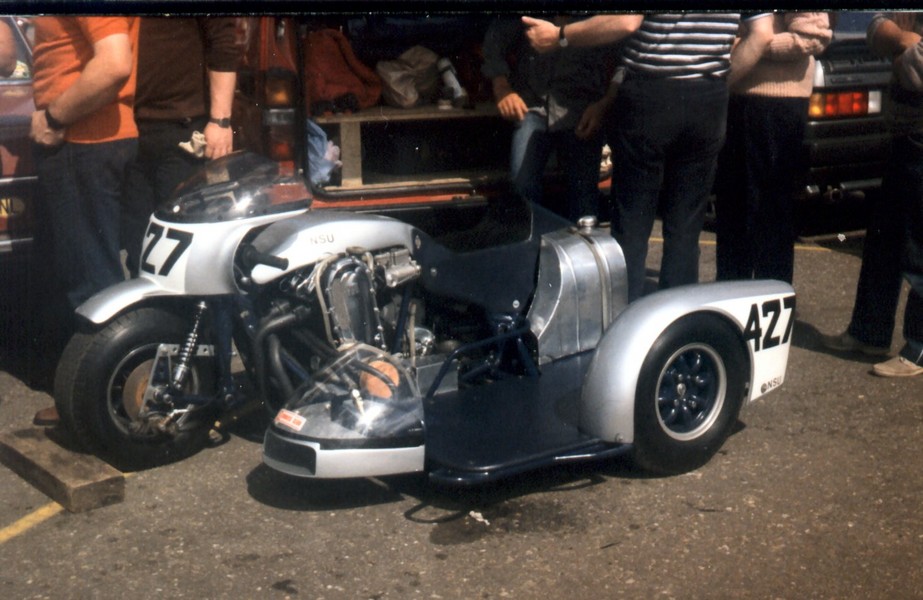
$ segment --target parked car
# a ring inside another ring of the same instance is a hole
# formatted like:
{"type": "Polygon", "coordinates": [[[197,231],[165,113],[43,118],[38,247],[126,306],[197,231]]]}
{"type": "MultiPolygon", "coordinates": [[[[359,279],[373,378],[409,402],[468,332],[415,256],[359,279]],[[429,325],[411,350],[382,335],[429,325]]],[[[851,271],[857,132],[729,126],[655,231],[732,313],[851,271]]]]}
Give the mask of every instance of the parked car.
{"type": "Polygon", "coordinates": [[[0,27],[7,28],[12,35],[16,56],[15,69],[6,77],[0,76],[0,245],[0,264],[7,264],[12,261],[19,262],[32,240],[33,189],[35,182],[29,136],[31,117],[34,107],[32,93],[31,62],[31,50],[25,34],[26,21],[8,16],[0,16],[0,27]]]}
{"type": "Polygon", "coordinates": [[[25,354],[22,350],[28,337],[25,325],[29,318],[26,308],[32,305],[28,294],[30,277],[28,258],[32,243],[35,179],[32,160],[29,133],[33,109],[31,71],[31,52],[26,35],[28,21],[8,16],[0,16],[0,33],[6,36],[12,35],[12,45],[8,37],[0,46],[4,66],[0,76],[0,364],[10,369],[11,361],[21,360],[25,354]],[[7,56],[3,48],[12,49],[14,57],[7,56]]]}
{"type": "Polygon", "coordinates": [[[882,114],[882,107],[891,71],[890,61],[871,52],[866,41],[866,30],[875,12],[839,12],[833,13],[834,37],[824,54],[816,61],[813,92],[811,99],[803,150],[808,169],[806,179],[800,187],[800,198],[809,200],[824,199],[830,201],[842,200],[845,196],[863,194],[880,186],[889,140],[882,114]]]}

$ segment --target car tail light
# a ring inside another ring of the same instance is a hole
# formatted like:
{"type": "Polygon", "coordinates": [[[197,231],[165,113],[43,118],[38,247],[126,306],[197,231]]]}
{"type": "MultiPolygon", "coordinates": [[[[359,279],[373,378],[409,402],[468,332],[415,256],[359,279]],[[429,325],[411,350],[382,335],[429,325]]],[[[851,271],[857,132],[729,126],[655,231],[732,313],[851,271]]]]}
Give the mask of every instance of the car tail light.
{"type": "Polygon", "coordinates": [[[6,195],[5,191],[0,196],[0,233],[7,233],[11,234],[27,230],[29,225],[29,216],[26,203],[23,198],[16,195],[6,195]]]}
{"type": "Polygon", "coordinates": [[[295,96],[295,83],[294,76],[290,71],[281,69],[271,69],[266,75],[264,84],[265,102],[268,107],[290,107],[296,105],[295,96]]]}
{"type": "Polygon", "coordinates": [[[280,167],[280,173],[284,175],[293,175],[295,170],[294,165],[295,154],[293,128],[289,126],[275,126],[269,128],[267,134],[268,142],[267,144],[269,157],[279,163],[280,167]]]}
{"type": "Polygon", "coordinates": [[[270,157],[281,163],[292,162],[295,157],[296,140],[295,117],[295,108],[273,108],[263,111],[263,123],[266,128],[267,149],[270,157]]]}
{"type": "Polygon", "coordinates": [[[862,91],[818,92],[811,95],[809,105],[809,117],[817,119],[830,118],[856,117],[881,113],[881,90],[864,90],[862,91]]]}

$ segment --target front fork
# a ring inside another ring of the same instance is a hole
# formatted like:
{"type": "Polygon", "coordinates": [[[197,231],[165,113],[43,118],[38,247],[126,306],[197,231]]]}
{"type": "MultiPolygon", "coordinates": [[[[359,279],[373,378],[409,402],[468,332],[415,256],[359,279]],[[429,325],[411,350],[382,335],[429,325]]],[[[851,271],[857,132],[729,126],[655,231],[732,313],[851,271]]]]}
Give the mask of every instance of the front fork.
{"type": "Polygon", "coordinates": [[[192,325],[183,344],[160,344],[155,359],[144,395],[144,402],[139,416],[141,420],[168,434],[182,429],[197,409],[209,407],[215,416],[241,404],[244,399],[238,394],[232,371],[233,349],[232,345],[235,320],[235,310],[241,307],[232,297],[217,297],[197,302],[192,325]],[[190,394],[185,391],[190,374],[192,361],[199,357],[211,357],[215,360],[217,380],[214,394],[190,394]],[[200,344],[204,321],[210,316],[212,344],[200,344]]]}

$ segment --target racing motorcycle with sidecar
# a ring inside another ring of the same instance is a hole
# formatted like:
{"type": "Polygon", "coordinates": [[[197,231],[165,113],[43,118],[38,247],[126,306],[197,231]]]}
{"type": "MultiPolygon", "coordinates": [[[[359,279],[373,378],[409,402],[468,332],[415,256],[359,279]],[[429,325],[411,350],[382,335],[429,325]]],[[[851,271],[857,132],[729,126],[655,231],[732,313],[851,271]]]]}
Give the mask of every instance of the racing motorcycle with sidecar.
{"type": "Polygon", "coordinates": [[[795,295],[790,285],[775,281],[708,283],[661,291],[627,304],[624,258],[614,238],[590,218],[574,224],[536,206],[511,198],[489,200],[472,220],[446,227],[437,220],[331,210],[309,210],[310,194],[301,178],[281,176],[273,162],[244,152],[209,163],[151,217],[141,258],[140,276],[102,291],[77,309],[82,325],[65,350],[56,377],[54,395],[65,428],[89,450],[126,469],[175,461],[201,448],[215,422],[247,401],[234,368],[236,356],[272,419],[263,441],[263,460],[270,468],[300,477],[341,478],[424,472],[433,480],[451,484],[476,484],[551,464],[626,454],[642,468],[663,474],[689,471],[707,462],[734,429],[741,407],[780,386],[785,375],[794,319],[795,295]]]}

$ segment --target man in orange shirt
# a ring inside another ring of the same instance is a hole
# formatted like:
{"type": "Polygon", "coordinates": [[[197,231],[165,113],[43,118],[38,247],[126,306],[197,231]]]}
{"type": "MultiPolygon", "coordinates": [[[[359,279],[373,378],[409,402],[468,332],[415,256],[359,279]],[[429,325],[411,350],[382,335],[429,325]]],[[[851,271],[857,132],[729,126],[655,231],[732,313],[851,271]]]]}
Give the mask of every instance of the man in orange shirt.
{"type": "Polygon", "coordinates": [[[137,153],[137,130],[133,117],[138,19],[134,17],[102,17],[55,16],[35,18],[34,71],[34,96],[37,109],[32,116],[31,136],[35,144],[41,231],[48,238],[37,240],[36,251],[50,250],[53,257],[53,280],[62,286],[67,302],[67,317],[64,323],[44,325],[57,333],[57,343],[49,341],[54,348],[45,348],[47,361],[56,361],[59,343],[66,341],[73,326],[73,310],[98,291],[124,279],[121,263],[119,231],[121,191],[127,170],[137,153]]]}
{"type": "Polygon", "coordinates": [[[97,291],[123,279],[119,251],[119,209],[120,191],[126,170],[136,154],[137,130],[133,118],[135,47],[138,33],[136,18],[80,17],[55,17],[35,18],[34,90],[37,109],[33,115],[31,135],[37,146],[39,189],[51,225],[52,247],[57,275],[64,278],[68,302],[73,310],[97,291]]]}

